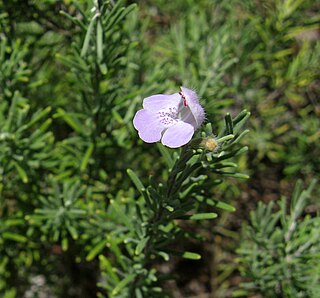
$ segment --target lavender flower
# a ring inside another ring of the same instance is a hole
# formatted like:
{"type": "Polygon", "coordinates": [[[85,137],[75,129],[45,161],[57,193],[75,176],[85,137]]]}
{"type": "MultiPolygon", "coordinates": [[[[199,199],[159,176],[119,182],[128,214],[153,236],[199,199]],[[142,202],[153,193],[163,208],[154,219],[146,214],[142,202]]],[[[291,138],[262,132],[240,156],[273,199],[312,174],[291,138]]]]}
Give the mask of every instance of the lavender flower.
{"type": "Polygon", "coordinates": [[[191,139],[194,133],[201,125],[205,117],[205,114],[203,109],[199,103],[197,94],[193,91],[185,87],[181,87],[181,92],[170,95],[158,94],[145,98],[143,102],[143,108],[137,112],[133,120],[133,125],[138,131],[140,138],[147,143],[153,143],[161,140],[162,144],[171,148],[178,148],[188,143],[191,139]]]}

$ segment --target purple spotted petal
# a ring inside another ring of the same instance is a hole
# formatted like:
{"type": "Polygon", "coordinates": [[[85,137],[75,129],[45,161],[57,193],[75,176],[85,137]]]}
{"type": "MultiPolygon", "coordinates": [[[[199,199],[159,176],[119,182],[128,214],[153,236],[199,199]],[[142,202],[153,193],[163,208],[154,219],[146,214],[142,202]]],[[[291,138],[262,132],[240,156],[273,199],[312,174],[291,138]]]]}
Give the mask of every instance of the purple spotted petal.
{"type": "Polygon", "coordinates": [[[137,112],[133,120],[133,124],[134,126],[138,131],[140,138],[144,141],[148,143],[153,143],[159,141],[161,138],[162,132],[164,128],[159,121],[159,120],[156,114],[147,110],[143,109],[137,112]]]}
{"type": "Polygon", "coordinates": [[[203,109],[199,102],[197,94],[193,91],[185,87],[181,87],[181,91],[186,101],[187,107],[189,107],[190,110],[195,120],[196,124],[196,129],[198,129],[201,125],[203,123],[205,116],[205,114],[203,109]]]}
{"type": "Polygon", "coordinates": [[[158,111],[165,108],[169,106],[178,108],[180,103],[182,102],[181,96],[178,92],[174,94],[170,95],[159,94],[148,97],[144,99],[143,104],[143,108],[152,111],[158,111]]]}
{"type": "Polygon", "coordinates": [[[174,125],[168,128],[165,132],[161,140],[162,144],[171,148],[177,148],[182,146],[188,143],[191,139],[194,133],[194,129],[193,126],[187,123],[180,121],[174,125]]]}

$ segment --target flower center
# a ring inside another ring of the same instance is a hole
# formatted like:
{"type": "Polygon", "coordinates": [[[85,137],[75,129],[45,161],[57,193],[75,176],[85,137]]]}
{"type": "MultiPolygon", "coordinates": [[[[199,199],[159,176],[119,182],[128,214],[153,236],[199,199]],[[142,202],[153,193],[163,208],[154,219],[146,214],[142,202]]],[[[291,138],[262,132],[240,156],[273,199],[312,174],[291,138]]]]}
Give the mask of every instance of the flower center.
{"type": "Polygon", "coordinates": [[[158,111],[158,116],[161,124],[162,124],[167,127],[171,126],[177,122],[178,122],[178,111],[176,107],[167,107],[169,108],[160,109],[162,110],[158,111]]]}

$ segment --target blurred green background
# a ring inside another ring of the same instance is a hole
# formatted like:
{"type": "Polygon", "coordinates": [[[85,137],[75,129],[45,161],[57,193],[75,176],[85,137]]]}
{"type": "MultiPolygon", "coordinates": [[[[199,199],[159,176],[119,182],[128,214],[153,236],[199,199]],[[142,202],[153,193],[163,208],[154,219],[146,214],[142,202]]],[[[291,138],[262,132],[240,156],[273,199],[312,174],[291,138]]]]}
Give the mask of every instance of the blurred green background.
{"type": "MultiPolygon", "coordinates": [[[[249,134],[241,141],[250,148],[248,153],[237,159],[240,171],[251,175],[247,181],[226,180],[215,191],[215,195],[237,208],[234,213],[222,213],[216,221],[189,224],[188,229],[207,238],[205,242],[185,242],[181,246],[193,248],[205,257],[197,263],[175,259],[158,270],[174,272],[177,277],[166,284],[174,297],[231,297],[244,279],[240,274],[236,250],[241,244],[240,230],[248,221],[250,211],[256,209],[259,202],[269,203],[285,196],[290,197],[297,180],[302,179],[305,187],[320,176],[320,67],[320,2],[308,0],[248,0],[122,1],[128,10],[107,10],[106,19],[101,23],[105,47],[99,52],[99,36],[96,48],[87,35],[93,14],[93,1],[51,0],[3,1],[0,6],[0,293],[6,297],[95,297],[104,267],[96,258],[102,252],[101,237],[115,228],[108,222],[117,221],[116,216],[107,212],[110,200],[121,200],[129,217],[135,212],[129,203],[135,198],[133,187],[125,171],[129,167],[135,169],[147,181],[146,173],[164,178],[164,160],[153,161],[158,155],[157,147],[144,144],[139,140],[132,124],[133,115],[141,106],[142,99],[150,94],[175,92],[182,85],[196,89],[206,112],[206,117],[217,132],[222,126],[223,115],[227,112],[234,116],[243,109],[250,111],[249,134]],[[69,213],[64,215],[61,200],[69,213]]],[[[319,190],[316,186],[305,213],[314,218],[319,206],[319,190]]]]}

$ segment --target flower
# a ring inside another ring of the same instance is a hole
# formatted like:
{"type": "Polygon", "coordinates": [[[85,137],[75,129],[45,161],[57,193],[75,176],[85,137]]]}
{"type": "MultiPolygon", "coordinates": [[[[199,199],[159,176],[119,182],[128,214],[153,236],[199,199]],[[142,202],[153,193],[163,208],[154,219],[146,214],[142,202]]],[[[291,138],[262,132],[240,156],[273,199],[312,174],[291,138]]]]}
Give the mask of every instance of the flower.
{"type": "Polygon", "coordinates": [[[193,91],[185,87],[181,87],[181,92],[170,95],[158,94],[145,98],[143,102],[143,108],[137,112],[133,120],[133,125],[138,132],[141,139],[148,143],[153,143],[161,140],[162,144],[171,148],[178,148],[188,143],[191,139],[194,133],[201,125],[204,120],[205,116],[204,110],[199,103],[197,94],[193,91]]]}

